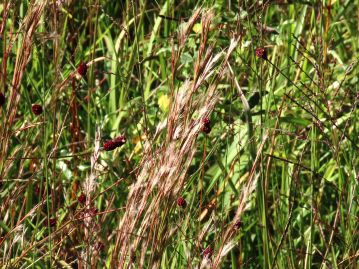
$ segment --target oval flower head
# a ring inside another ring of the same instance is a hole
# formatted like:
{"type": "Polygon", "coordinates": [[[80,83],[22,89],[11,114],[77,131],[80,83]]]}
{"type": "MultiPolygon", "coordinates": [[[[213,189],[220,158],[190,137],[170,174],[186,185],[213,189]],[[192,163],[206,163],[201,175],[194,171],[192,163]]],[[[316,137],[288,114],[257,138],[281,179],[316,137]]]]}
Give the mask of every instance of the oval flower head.
{"type": "Polygon", "coordinates": [[[115,141],[118,145],[118,147],[121,146],[126,143],[126,139],[125,135],[121,135],[117,137],[112,141],[115,141]]]}
{"type": "Polygon", "coordinates": [[[114,142],[116,141],[110,140],[108,141],[106,141],[103,146],[103,149],[106,151],[111,151],[117,148],[118,147],[118,143],[114,142]]]}
{"type": "Polygon", "coordinates": [[[80,193],[82,194],[78,197],[78,202],[82,204],[84,204],[86,201],[86,195],[84,193],[80,193]]]}
{"type": "Polygon", "coordinates": [[[78,67],[77,69],[77,73],[81,76],[84,77],[86,75],[88,68],[86,63],[85,62],[81,62],[78,67]]]}
{"type": "Polygon", "coordinates": [[[187,204],[186,200],[182,197],[179,197],[177,200],[177,205],[182,208],[186,208],[187,204]]]}
{"type": "Polygon", "coordinates": [[[126,137],[123,135],[122,135],[115,138],[104,143],[103,148],[106,151],[111,151],[121,146],[126,143],[126,137]]]}
{"type": "Polygon", "coordinates": [[[267,55],[266,50],[262,47],[258,47],[260,48],[256,48],[255,52],[257,57],[263,59],[267,60],[265,59],[267,59],[267,55]]]}
{"type": "Polygon", "coordinates": [[[202,117],[202,131],[207,134],[209,134],[211,131],[211,122],[209,118],[208,117],[204,117],[203,119],[202,117]]]}
{"type": "Polygon", "coordinates": [[[37,114],[37,116],[42,114],[43,113],[43,109],[41,105],[37,104],[33,104],[35,105],[32,105],[32,111],[36,116],[37,114]]]}

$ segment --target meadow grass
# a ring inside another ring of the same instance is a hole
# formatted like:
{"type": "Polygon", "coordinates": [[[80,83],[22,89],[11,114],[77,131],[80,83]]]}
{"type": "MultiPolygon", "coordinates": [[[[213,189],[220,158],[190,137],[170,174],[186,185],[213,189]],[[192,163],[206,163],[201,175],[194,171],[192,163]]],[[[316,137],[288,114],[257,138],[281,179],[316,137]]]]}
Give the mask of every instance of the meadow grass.
{"type": "Polygon", "coordinates": [[[102,0],[3,0],[0,4],[0,202],[0,268],[326,268],[359,268],[359,194],[358,57],[358,3],[352,0],[266,1],[207,0],[203,1],[145,0],[106,1],[102,0]]]}

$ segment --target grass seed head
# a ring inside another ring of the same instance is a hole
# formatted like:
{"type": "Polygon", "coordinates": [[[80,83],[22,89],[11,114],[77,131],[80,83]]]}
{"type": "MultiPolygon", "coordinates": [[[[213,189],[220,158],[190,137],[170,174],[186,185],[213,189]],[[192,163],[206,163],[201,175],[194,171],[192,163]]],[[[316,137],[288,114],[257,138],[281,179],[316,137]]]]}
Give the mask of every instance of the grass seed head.
{"type": "Polygon", "coordinates": [[[37,114],[37,116],[42,114],[43,113],[43,109],[41,105],[37,104],[33,104],[35,105],[32,105],[32,111],[36,116],[37,114]]]}

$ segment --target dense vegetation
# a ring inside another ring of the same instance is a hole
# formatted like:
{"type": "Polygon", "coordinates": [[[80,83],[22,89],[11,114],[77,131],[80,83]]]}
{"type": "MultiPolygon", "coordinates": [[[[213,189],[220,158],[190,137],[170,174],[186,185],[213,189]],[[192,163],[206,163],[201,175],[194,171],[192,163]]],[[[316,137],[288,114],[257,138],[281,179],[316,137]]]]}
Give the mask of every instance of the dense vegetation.
{"type": "Polygon", "coordinates": [[[359,195],[358,54],[358,2],[350,0],[298,0],[254,1],[208,0],[204,1],[90,0],[2,0],[0,4],[0,151],[0,268],[359,268],[359,195]]]}

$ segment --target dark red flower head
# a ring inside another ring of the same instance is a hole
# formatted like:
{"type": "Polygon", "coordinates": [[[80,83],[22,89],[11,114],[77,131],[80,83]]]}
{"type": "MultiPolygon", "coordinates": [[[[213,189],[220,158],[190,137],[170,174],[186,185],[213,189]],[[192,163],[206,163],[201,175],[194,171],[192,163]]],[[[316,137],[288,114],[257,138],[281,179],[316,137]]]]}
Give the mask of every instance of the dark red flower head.
{"type": "Polygon", "coordinates": [[[121,135],[112,140],[110,140],[104,143],[103,148],[106,151],[111,151],[117,148],[118,147],[122,146],[126,141],[126,137],[123,135],[121,135]]]}
{"type": "Polygon", "coordinates": [[[203,119],[202,117],[202,122],[203,126],[202,127],[202,131],[207,134],[211,132],[211,122],[209,118],[208,117],[204,117],[203,119]]]}
{"type": "Polygon", "coordinates": [[[119,145],[117,146],[121,146],[126,143],[126,137],[123,135],[121,135],[117,137],[112,141],[114,141],[119,145]]]}
{"type": "Polygon", "coordinates": [[[82,204],[84,204],[86,201],[86,195],[84,193],[80,193],[82,194],[78,197],[78,202],[82,204]]]}
{"type": "Polygon", "coordinates": [[[203,125],[210,125],[211,123],[209,118],[208,117],[204,117],[203,119],[202,117],[202,121],[203,125]]]}
{"type": "Polygon", "coordinates": [[[261,48],[257,48],[255,51],[257,57],[263,59],[267,59],[267,54],[264,48],[260,47],[261,48]]]}
{"type": "Polygon", "coordinates": [[[182,208],[186,208],[187,204],[186,200],[182,197],[179,197],[177,200],[177,205],[182,208]]]}
{"type": "Polygon", "coordinates": [[[78,74],[79,74],[83,77],[86,75],[87,71],[88,68],[86,63],[82,62],[81,62],[78,67],[77,70],[78,74]]]}
{"type": "Polygon", "coordinates": [[[32,105],[32,112],[36,115],[41,115],[43,113],[43,109],[41,105],[37,104],[33,104],[35,105],[32,105]]]}
{"type": "Polygon", "coordinates": [[[213,254],[213,250],[209,245],[202,253],[204,257],[211,258],[211,257],[213,254]]]}
{"type": "Polygon", "coordinates": [[[1,91],[0,93],[0,106],[3,106],[5,102],[5,96],[1,91]]]}
{"type": "Polygon", "coordinates": [[[211,127],[209,126],[204,125],[202,128],[202,131],[207,134],[209,134],[211,131],[211,127]]]}
{"type": "Polygon", "coordinates": [[[118,143],[114,142],[116,141],[110,140],[108,141],[106,141],[103,146],[103,149],[106,151],[111,151],[117,148],[118,143]]]}
{"type": "Polygon", "coordinates": [[[52,218],[48,220],[48,226],[53,227],[57,226],[56,225],[56,221],[57,222],[56,218],[52,218]]]}

